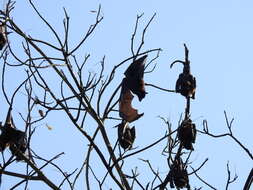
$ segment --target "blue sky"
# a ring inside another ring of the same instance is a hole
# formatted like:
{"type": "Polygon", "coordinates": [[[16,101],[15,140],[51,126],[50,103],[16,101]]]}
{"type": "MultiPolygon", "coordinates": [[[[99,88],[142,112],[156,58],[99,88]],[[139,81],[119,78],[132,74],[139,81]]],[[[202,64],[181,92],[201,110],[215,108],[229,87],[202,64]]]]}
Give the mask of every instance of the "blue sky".
{"type": "MultiPolygon", "coordinates": [[[[169,68],[170,63],[176,59],[184,59],[184,53],[183,42],[189,47],[192,72],[197,79],[197,85],[196,100],[192,101],[191,114],[198,129],[202,129],[202,120],[207,118],[211,132],[218,134],[226,131],[226,125],[223,111],[226,110],[229,117],[235,119],[233,129],[236,137],[251,150],[253,150],[251,135],[252,99],[252,74],[253,68],[252,59],[253,29],[252,25],[253,11],[253,1],[228,0],[220,1],[216,0],[210,1],[152,1],[148,2],[143,0],[137,1],[84,1],[76,0],[75,3],[65,0],[45,0],[35,4],[41,12],[55,27],[57,31],[62,32],[63,5],[66,8],[71,18],[71,26],[70,37],[72,45],[76,44],[88,27],[94,20],[95,14],[91,12],[101,4],[104,19],[79,53],[80,59],[87,53],[91,54],[90,62],[88,70],[96,73],[100,59],[105,55],[107,73],[115,65],[131,55],[130,42],[135,23],[136,15],[144,13],[140,23],[139,37],[141,34],[141,30],[152,16],[156,12],[156,17],[149,27],[145,40],[144,50],[158,47],[163,49],[160,56],[155,62],[159,65],[154,72],[145,76],[145,81],[169,89],[173,89],[178,75],[182,70],[182,65],[174,65],[173,70],[169,68]]],[[[223,189],[226,182],[226,164],[229,159],[232,173],[236,172],[239,177],[237,181],[231,185],[231,189],[241,189],[252,165],[250,158],[230,138],[214,139],[198,134],[195,146],[195,151],[192,156],[193,166],[197,167],[206,157],[210,158],[208,162],[199,173],[205,179],[219,189],[223,189]]],[[[137,138],[134,146],[142,147],[154,141],[164,134],[166,127],[157,116],[162,116],[169,119],[175,129],[179,118],[184,109],[185,99],[177,94],[165,93],[147,86],[148,96],[140,103],[135,100],[134,105],[141,112],[145,113],[144,117],[134,123],[137,131],[137,138]]],[[[80,167],[77,163],[84,159],[83,155],[88,142],[83,139],[64,116],[64,114],[50,114],[46,122],[54,127],[50,132],[43,122],[38,129],[33,145],[42,155],[51,157],[63,150],[66,154],[58,162],[70,170],[80,167]],[[55,122],[56,117],[60,118],[55,122]]],[[[25,32],[50,41],[56,40],[48,35],[48,31],[29,7],[27,1],[18,1],[12,17],[22,28],[25,32]]],[[[166,158],[160,155],[165,142],[156,148],[128,160],[125,166],[138,166],[140,172],[145,174],[147,167],[138,158],[149,159],[154,167],[159,170],[164,178],[168,171],[166,158]]],[[[202,183],[192,178],[190,184],[194,187],[201,187],[202,183]]],[[[14,109],[18,118],[18,113],[25,107],[21,104],[14,109]]],[[[2,184],[7,188],[14,178],[6,178],[10,182],[2,184]]],[[[141,174],[140,178],[145,181],[151,178],[141,174]]],[[[121,80],[126,65],[117,77],[121,80]]],[[[25,98],[21,93],[17,100],[21,101],[25,98]]],[[[47,172],[54,177],[54,172],[48,168],[47,172]]],[[[10,80],[10,86],[15,85],[16,80],[10,80]]],[[[115,129],[108,127],[113,136],[115,129]]],[[[95,152],[93,162],[97,163],[95,152]]],[[[38,187],[38,183],[34,183],[33,188],[38,187]]],[[[22,54],[17,45],[16,51],[22,54]]],[[[1,120],[6,116],[0,114],[1,120]]],[[[48,189],[42,185],[40,189],[48,189]]],[[[19,81],[20,76],[15,76],[19,81]]],[[[81,187],[84,182],[79,182],[81,187]]],[[[97,171],[103,168],[98,167],[97,171]]]]}

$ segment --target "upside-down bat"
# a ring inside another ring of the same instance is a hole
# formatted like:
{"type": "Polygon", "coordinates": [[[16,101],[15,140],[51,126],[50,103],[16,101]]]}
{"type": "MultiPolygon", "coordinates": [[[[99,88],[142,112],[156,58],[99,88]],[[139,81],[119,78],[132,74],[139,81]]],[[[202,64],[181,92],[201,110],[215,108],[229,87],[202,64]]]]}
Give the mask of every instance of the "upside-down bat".
{"type": "Polygon", "coordinates": [[[125,150],[126,149],[131,149],[131,148],[136,136],[135,133],[135,127],[130,128],[127,122],[122,122],[122,123],[118,125],[118,138],[120,146],[125,150]]]}
{"type": "Polygon", "coordinates": [[[175,89],[177,93],[179,93],[187,98],[190,97],[193,99],[195,99],[196,84],[196,80],[195,77],[192,76],[190,72],[190,63],[189,61],[185,62],[177,61],[175,62],[173,62],[170,66],[172,69],[173,64],[177,62],[183,63],[184,67],[183,69],[183,73],[180,74],[179,77],[176,82],[176,86],[175,89]]]}
{"type": "Polygon", "coordinates": [[[10,145],[10,150],[12,154],[16,156],[16,160],[18,161],[22,160],[22,159],[16,151],[17,149],[23,153],[24,154],[27,148],[27,143],[25,133],[19,130],[16,130],[15,133],[13,133],[15,136],[15,141],[11,144],[10,145]]]}
{"type": "Polygon", "coordinates": [[[11,107],[8,111],[6,119],[4,126],[2,126],[2,121],[0,125],[1,127],[0,144],[0,150],[2,153],[9,144],[11,137],[10,133],[14,130],[13,120],[11,114],[11,107]]]}
{"type": "Polygon", "coordinates": [[[126,78],[126,82],[127,86],[132,92],[138,96],[140,102],[143,98],[144,98],[146,94],[145,90],[143,76],[144,78],[144,69],[147,56],[148,55],[145,55],[141,57],[133,62],[127,69],[124,74],[125,74],[126,78]]]}
{"type": "Polygon", "coordinates": [[[178,129],[178,137],[183,147],[188,150],[194,150],[192,143],[195,143],[196,137],[196,127],[194,123],[193,124],[190,118],[186,119],[181,123],[181,124],[178,129]]]}
{"type": "Polygon", "coordinates": [[[15,150],[17,149],[23,153],[25,153],[27,146],[26,137],[25,132],[21,131],[16,129],[11,113],[11,108],[10,108],[7,114],[6,120],[4,126],[1,126],[0,145],[0,151],[2,151],[3,152],[8,145],[10,148],[11,153],[16,156],[16,159],[17,161],[22,160],[18,155],[15,150]]]}
{"type": "Polygon", "coordinates": [[[0,27],[0,50],[2,50],[5,45],[7,41],[6,31],[6,27],[5,24],[1,24],[0,27]]]}
{"type": "Polygon", "coordinates": [[[176,158],[173,163],[169,172],[164,181],[160,186],[160,190],[164,190],[168,183],[170,183],[170,188],[175,188],[175,185],[177,189],[186,188],[188,189],[186,190],[190,190],[189,180],[187,171],[185,167],[184,166],[182,159],[179,157],[180,158],[176,158]]]}
{"type": "Polygon", "coordinates": [[[170,175],[171,177],[169,181],[170,181],[170,187],[173,189],[175,184],[176,188],[180,189],[185,187],[189,190],[190,190],[189,180],[188,178],[188,174],[186,168],[184,166],[183,162],[181,158],[177,158],[179,159],[175,159],[175,160],[170,171],[170,175]]]}
{"type": "Polygon", "coordinates": [[[141,113],[143,114],[138,114],[138,111],[132,107],[131,103],[133,98],[133,96],[131,92],[128,88],[126,84],[126,79],[125,77],[122,81],[122,85],[121,90],[119,102],[119,113],[120,117],[129,122],[130,122],[134,121],[138,119],[145,114],[141,113]]]}

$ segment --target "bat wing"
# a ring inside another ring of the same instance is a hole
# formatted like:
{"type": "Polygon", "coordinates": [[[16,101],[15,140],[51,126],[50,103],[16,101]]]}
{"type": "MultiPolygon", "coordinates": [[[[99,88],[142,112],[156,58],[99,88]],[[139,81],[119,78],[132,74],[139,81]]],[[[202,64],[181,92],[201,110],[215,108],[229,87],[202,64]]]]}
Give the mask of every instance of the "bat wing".
{"type": "Polygon", "coordinates": [[[16,128],[12,117],[11,110],[12,112],[12,107],[10,107],[7,113],[6,119],[5,122],[4,127],[9,127],[16,128]]]}
{"type": "Polygon", "coordinates": [[[182,80],[183,75],[181,74],[180,74],[176,82],[176,87],[175,88],[176,92],[180,92],[181,90],[181,85],[183,81],[182,80]]]}
{"type": "Polygon", "coordinates": [[[193,150],[193,146],[192,145],[194,136],[193,138],[194,133],[193,135],[192,123],[188,121],[183,121],[181,125],[178,130],[178,135],[179,139],[183,145],[183,147],[187,149],[188,150],[193,150]]]}
{"type": "Polygon", "coordinates": [[[134,140],[136,136],[135,127],[133,127],[130,129],[132,140],[134,140]]]}
{"type": "Polygon", "coordinates": [[[118,125],[118,138],[120,146],[124,149],[130,148],[132,146],[134,139],[132,137],[132,129],[130,129],[128,123],[123,121],[122,123],[118,125]]]}
{"type": "Polygon", "coordinates": [[[144,69],[147,56],[148,55],[145,55],[141,57],[133,62],[127,69],[124,74],[125,74],[126,77],[131,77],[141,80],[139,79],[143,79],[144,75],[144,69]]]}
{"type": "Polygon", "coordinates": [[[148,55],[145,55],[138,59],[133,62],[124,73],[126,77],[126,83],[128,87],[133,93],[137,95],[140,101],[144,98],[146,93],[144,84],[145,84],[143,79],[144,75],[144,69],[147,56],[148,55]]]}
{"type": "Polygon", "coordinates": [[[142,116],[143,116],[143,112],[142,114],[138,114],[138,111],[132,107],[132,102],[133,96],[131,92],[127,87],[126,85],[126,81],[124,78],[122,82],[122,86],[121,93],[119,103],[119,113],[120,117],[129,122],[130,122],[134,121],[138,119],[142,116]]]}
{"type": "Polygon", "coordinates": [[[121,139],[123,135],[124,125],[124,123],[121,123],[117,126],[118,130],[118,139],[121,139]]]}

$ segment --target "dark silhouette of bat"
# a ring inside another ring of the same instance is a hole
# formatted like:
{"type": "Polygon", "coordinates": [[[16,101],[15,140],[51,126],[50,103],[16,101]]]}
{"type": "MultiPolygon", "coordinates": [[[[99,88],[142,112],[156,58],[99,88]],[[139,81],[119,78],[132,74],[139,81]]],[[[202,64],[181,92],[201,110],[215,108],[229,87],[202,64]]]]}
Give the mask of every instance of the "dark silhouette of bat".
{"type": "Polygon", "coordinates": [[[126,82],[127,82],[125,77],[122,81],[122,85],[121,90],[119,102],[119,113],[120,117],[126,121],[131,122],[136,120],[140,118],[140,117],[144,115],[142,112],[142,114],[138,114],[138,111],[132,107],[131,103],[133,98],[133,96],[131,92],[128,88],[126,82]]]}
{"type": "Polygon", "coordinates": [[[196,127],[194,123],[193,124],[190,118],[186,118],[181,124],[178,129],[178,137],[183,147],[188,150],[194,150],[192,143],[195,143],[196,137],[196,127]]]}
{"type": "Polygon", "coordinates": [[[27,146],[27,144],[25,132],[18,130],[17,130],[12,117],[11,112],[12,108],[9,108],[4,126],[1,125],[0,145],[0,151],[3,152],[7,146],[9,146],[11,153],[16,156],[16,160],[18,161],[23,160],[18,155],[16,149],[17,151],[17,149],[23,153],[25,153],[27,146]]]}
{"type": "Polygon", "coordinates": [[[175,159],[168,174],[165,179],[163,183],[161,184],[159,189],[162,190],[164,190],[168,183],[170,183],[170,187],[173,188],[175,188],[175,185],[177,189],[187,188],[187,190],[190,190],[189,180],[187,170],[184,165],[182,160],[179,156],[179,158],[175,158],[175,159]]]}
{"type": "Polygon", "coordinates": [[[196,84],[196,80],[195,77],[192,76],[190,72],[190,62],[188,59],[188,50],[185,44],[184,43],[185,49],[185,61],[181,61],[179,60],[174,61],[170,66],[170,69],[176,63],[182,63],[184,67],[183,70],[184,71],[180,74],[178,79],[177,80],[175,89],[177,93],[179,93],[187,98],[190,97],[193,99],[195,99],[196,84]]]}
{"type": "Polygon", "coordinates": [[[11,139],[11,135],[10,134],[15,130],[14,128],[15,126],[13,124],[13,120],[11,114],[11,108],[9,108],[6,119],[4,126],[2,126],[2,121],[1,123],[1,127],[0,144],[0,149],[2,153],[8,145],[9,147],[9,143],[11,139]]]}
{"type": "Polygon", "coordinates": [[[143,79],[144,75],[144,69],[147,56],[148,55],[145,55],[134,61],[133,62],[127,69],[124,74],[125,74],[126,78],[126,82],[127,86],[132,92],[138,96],[140,102],[146,95],[145,88],[145,84],[143,79]]]}
{"type": "Polygon", "coordinates": [[[176,83],[176,92],[179,93],[187,98],[188,97],[192,97],[190,98],[195,99],[196,82],[196,79],[190,74],[181,73],[179,76],[179,77],[176,83]]]}
{"type": "Polygon", "coordinates": [[[136,136],[135,131],[135,127],[130,128],[128,124],[128,123],[123,121],[122,123],[118,125],[118,138],[120,146],[125,150],[126,149],[131,149],[132,146],[136,136]]]}
{"type": "Polygon", "coordinates": [[[3,25],[0,25],[0,49],[1,51],[7,42],[7,38],[6,33],[7,35],[6,31],[6,27],[5,24],[1,24],[3,25]]]}
{"type": "Polygon", "coordinates": [[[16,156],[16,160],[18,161],[22,160],[22,156],[21,158],[17,152],[17,150],[21,151],[24,154],[27,148],[27,143],[25,133],[21,131],[17,130],[16,130],[14,134],[13,132],[13,136],[15,136],[15,141],[11,144],[10,145],[10,150],[12,154],[16,156]]]}

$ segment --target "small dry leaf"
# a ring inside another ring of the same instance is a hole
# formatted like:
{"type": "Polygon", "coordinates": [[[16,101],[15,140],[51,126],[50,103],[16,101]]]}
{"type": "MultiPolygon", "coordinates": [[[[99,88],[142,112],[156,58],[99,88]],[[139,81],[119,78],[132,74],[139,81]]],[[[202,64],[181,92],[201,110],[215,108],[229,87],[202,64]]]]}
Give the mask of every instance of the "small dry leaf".
{"type": "Polygon", "coordinates": [[[46,128],[47,126],[48,130],[52,130],[54,128],[52,127],[47,124],[46,123],[46,128]]]}

